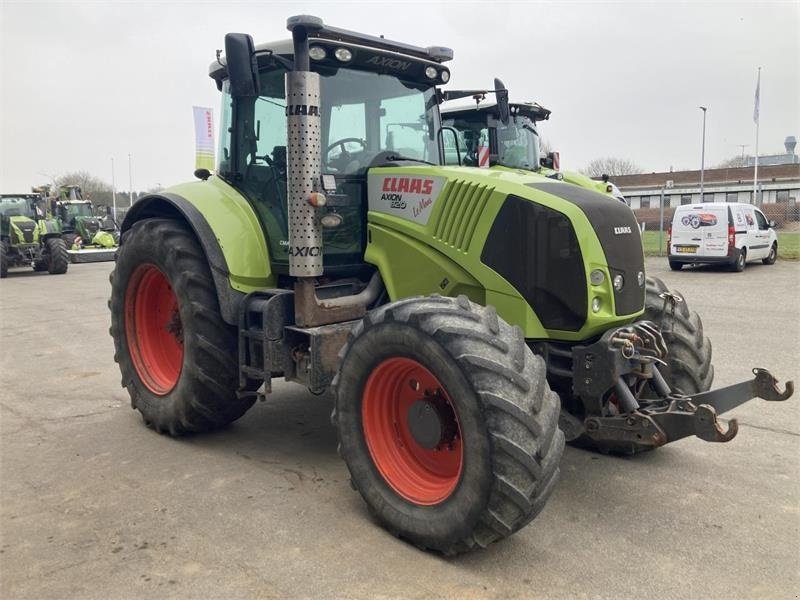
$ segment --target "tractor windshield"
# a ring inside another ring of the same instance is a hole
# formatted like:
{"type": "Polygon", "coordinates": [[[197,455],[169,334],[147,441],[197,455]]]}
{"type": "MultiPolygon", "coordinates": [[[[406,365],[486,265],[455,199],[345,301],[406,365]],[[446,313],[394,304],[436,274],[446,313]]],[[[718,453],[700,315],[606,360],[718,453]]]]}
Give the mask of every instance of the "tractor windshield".
{"type": "Polygon", "coordinates": [[[36,215],[29,198],[12,196],[7,196],[3,197],[0,197],[0,213],[3,217],[22,216],[28,217],[33,219],[36,215]]]}
{"type": "MultiPolygon", "coordinates": [[[[411,159],[440,163],[436,136],[438,117],[433,88],[403,82],[393,76],[352,69],[321,67],[321,145],[322,171],[336,175],[363,175],[377,155],[388,152],[411,159]]],[[[245,154],[239,157],[239,165],[250,166],[262,164],[284,168],[286,163],[286,131],[284,70],[276,69],[261,73],[261,96],[256,99],[253,107],[240,106],[235,130],[246,136],[246,119],[255,130],[248,143],[239,144],[245,154]]],[[[232,123],[232,102],[224,85],[221,144],[219,172],[230,172],[231,139],[227,132],[232,123]]]]}
{"type": "Polygon", "coordinates": [[[539,137],[533,122],[529,118],[520,116],[512,116],[506,126],[498,122],[498,163],[504,166],[530,170],[539,170],[539,137]]]}
{"type": "MultiPolygon", "coordinates": [[[[343,220],[343,225],[324,231],[326,269],[361,264],[366,238],[365,183],[368,167],[388,162],[389,157],[440,163],[437,139],[439,116],[433,85],[402,81],[395,76],[357,69],[339,68],[317,64],[314,69],[320,74],[320,153],[322,174],[333,175],[336,186],[337,213],[343,220]]],[[[260,72],[260,96],[231,98],[228,81],[223,83],[218,173],[248,197],[259,216],[265,230],[274,270],[288,269],[287,142],[287,125],[285,91],[285,70],[278,66],[260,72]]]]}
{"type": "Polygon", "coordinates": [[[459,133],[459,145],[464,153],[463,161],[466,166],[489,166],[490,128],[496,133],[497,145],[496,156],[490,164],[535,171],[539,169],[540,141],[534,122],[529,118],[521,115],[511,116],[509,122],[505,125],[490,114],[480,111],[472,111],[461,114],[457,113],[451,116],[443,115],[444,124],[453,127],[459,133]]]}
{"type": "Polygon", "coordinates": [[[67,219],[72,219],[78,217],[89,217],[93,216],[91,206],[87,203],[71,203],[66,206],[67,219]]]}

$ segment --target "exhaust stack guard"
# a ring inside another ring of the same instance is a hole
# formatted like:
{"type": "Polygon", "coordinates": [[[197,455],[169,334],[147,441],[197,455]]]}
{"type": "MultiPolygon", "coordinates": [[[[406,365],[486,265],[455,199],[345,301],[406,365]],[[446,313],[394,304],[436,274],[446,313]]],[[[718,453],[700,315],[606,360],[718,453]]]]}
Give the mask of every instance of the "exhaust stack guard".
{"type": "Polygon", "coordinates": [[[288,18],[287,27],[292,33],[294,48],[294,68],[285,75],[286,96],[289,227],[289,255],[290,275],[297,278],[295,285],[295,323],[303,328],[358,319],[366,313],[366,305],[341,300],[341,305],[334,299],[321,305],[315,293],[315,278],[323,275],[323,232],[319,208],[325,205],[325,198],[320,189],[321,166],[320,75],[310,70],[308,33],[324,29],[322,19],[302,15],[288,18]]]}

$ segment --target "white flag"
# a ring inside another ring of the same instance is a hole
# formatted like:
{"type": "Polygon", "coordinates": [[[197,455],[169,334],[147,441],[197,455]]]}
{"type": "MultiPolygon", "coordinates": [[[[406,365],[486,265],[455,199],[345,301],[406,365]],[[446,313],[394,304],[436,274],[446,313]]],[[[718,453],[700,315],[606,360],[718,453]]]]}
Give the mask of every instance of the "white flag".
{"type": "Polygon", "coordinates": [[[755,92],[753,119],[754,123],[758,124],[759,120],[760,96],[760,68],[758,74],[757,86],[755,92]]]}
{"type": "Polygon", "coordinates": [[[196,169],[205,168],[210,171],[214,169],[215,156],[214,147],[214,139],[213,112],[211,108],[193,106],[193,110],[196,140],[196,169]]]}

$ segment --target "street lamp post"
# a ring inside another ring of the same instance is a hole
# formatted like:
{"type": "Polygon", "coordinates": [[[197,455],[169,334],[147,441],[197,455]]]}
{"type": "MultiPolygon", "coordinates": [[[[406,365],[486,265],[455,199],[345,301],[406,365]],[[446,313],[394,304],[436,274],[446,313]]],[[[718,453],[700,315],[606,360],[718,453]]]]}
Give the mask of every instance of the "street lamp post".
{"type": "Polygon", "coordinates": [[[706,122],[706,117],[707,107],[703,106],[698,107],[703,111],[703,124],[702,135],[701,158],[700,190],[700,202],[702,203],[704,200],[704,160],[705,144],[706,122]]]}

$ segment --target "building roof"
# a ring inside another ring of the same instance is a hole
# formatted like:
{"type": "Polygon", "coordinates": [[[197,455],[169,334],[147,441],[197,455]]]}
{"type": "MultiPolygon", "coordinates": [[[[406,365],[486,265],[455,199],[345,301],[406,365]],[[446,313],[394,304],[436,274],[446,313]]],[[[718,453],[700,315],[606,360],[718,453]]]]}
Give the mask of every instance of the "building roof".
{"type": "MultiPolygon", "coordinates": [[[[623,190],[635,188],[649,188],[660,187],[670,180],[677,186],[684,186],[699,185],[700,179],[700,170],[692,170],[616,176],[611,178],[618,187],[623,190]]],[[[704,184],[732,184],[753,182],[754,169],[750,167],[706,169],[704,173],[704,184]]],[[[800,165],[794,164],[784,164],[782,165],[769,165],[759,166],[758,176],[759,182],[766,182],[787,180],[800,181],[800,165]]]]}

